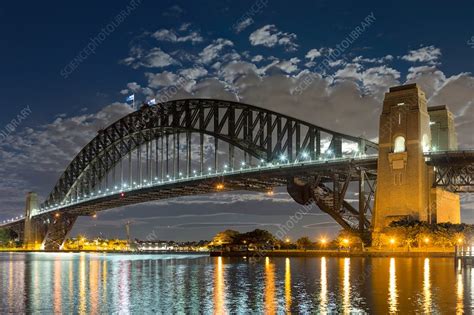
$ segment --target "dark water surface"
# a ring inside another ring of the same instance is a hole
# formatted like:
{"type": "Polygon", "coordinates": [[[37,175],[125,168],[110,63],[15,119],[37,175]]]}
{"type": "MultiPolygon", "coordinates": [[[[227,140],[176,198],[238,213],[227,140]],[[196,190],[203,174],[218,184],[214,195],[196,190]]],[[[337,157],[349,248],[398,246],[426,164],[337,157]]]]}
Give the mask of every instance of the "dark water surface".
{"type": "Polygon", "coordinates": [[[234,258],[213,258],[205,256],[181,255],[153,255],[42,253],[0,253],[0,313],[75,313],[96,314],[111,313],[132,314],[177,313],[207,314],[216,313],[370,313],[377,314],[400,313],[440,313],[444,314],[471,313],[474,297],[474,279],[471,268],[457,269],[453,258],[264,258],[259,261],[234,258]]]}

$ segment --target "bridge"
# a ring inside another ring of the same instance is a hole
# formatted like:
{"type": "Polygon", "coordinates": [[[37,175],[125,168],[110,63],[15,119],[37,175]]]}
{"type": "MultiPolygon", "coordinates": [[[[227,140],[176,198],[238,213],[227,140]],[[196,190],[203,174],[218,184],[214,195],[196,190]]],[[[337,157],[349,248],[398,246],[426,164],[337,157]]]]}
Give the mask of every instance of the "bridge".
{"type": "MultiPolygon", "coordinates": [[[[0,222],[0,228],[9,229],[13,235],[22,240],[27,248],[53,250],[60,249],[68,233],[79,216],[95,216],[99,211],[156,200],[216,192],[246,190],[272,194],[274,187],[285,186],[294,200],[303,205],[315,204],[344,228],[367,238],[374,229],[375,198],[380,170],[380,146],[368,140],[326,129],[304,121],[251,105],[236,102],[208,99],[184,99],[151,106],[145,105],[99,132],[78,154],[68,166],[44,202],[39,204],[35,193],[28,193],[25,215],[0,222]],[[358,204],[349,202],[347,197],[350,192],[358,192],[358,204]]],[[[453,193],[466,193],[474,191],[473,167],[474,151],[446,150],[435,150],[422,151],[422,159],[433,175],[431,189],[437,188],[453,193]]]]}

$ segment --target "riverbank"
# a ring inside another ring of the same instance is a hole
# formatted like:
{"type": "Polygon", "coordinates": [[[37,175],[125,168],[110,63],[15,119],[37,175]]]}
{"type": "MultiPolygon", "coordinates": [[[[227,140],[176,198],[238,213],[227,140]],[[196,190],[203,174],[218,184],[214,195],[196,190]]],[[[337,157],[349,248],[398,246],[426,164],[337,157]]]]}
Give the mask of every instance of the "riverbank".
{"type": "Polygon", "coordinates": [[[209,255],[209,252],[187,251],[118,251],[96,250],[62,250],[52,251],[36,250],[14,249],[0,249],[0,253],[93,253],[116,254],[135,254],[140,255],[138,254],[147,255],[154,254],[161,255],[165,254],[172,255],[172,254],[179,255],[209,255]]]}
{"type": "Polygon", "coordinates": [[[227,257],[454,257],[455,255],[454,250],[405,251],[395,251],[387,250],[389,251],[376,250],[354,251],[332,250],[275,250],[273,251],[237,251],[227,252],[215,251],[210,253],[210,257],[220,257],[218,256],[227,257]]]}

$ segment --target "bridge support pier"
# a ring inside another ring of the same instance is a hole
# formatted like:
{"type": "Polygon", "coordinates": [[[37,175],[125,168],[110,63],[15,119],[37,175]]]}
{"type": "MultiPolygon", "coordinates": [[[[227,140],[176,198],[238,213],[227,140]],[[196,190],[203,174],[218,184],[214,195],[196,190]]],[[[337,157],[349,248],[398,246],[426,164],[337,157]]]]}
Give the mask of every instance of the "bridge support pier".
{"type": "Polygon", "coordinates": [[[42,226],[41,222],[33,217],[35,210],[38,209],[38,198],[37,194],[33,192],[29,192],[26,197],[25,220],[24,226],[23,243],[24,248],[30,250],[35,250],[40,249],[45,233],[44,227],[42,226]]]}

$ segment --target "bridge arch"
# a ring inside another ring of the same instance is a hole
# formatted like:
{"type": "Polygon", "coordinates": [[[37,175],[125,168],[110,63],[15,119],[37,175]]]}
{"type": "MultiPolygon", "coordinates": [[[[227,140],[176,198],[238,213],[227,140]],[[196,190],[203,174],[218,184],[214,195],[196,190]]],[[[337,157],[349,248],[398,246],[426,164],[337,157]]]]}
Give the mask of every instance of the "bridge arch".
{"type": "MultiPolygon", "coordinates": [[[[165,144],[173,137],[173,147],[177,145],[179,153],[181,135],[185,135],[187,174],[191,171],[191,144],[192,134],[199,135],[201,170],[203,158],[203,139],[206,135],[214,138],[214,151],[218,152],[219,142],[225,142],[229,149],[228,163],[231,168],[234,164],[234,148],[241,149],[248,158],[267,163],[275,161],[283,157],[289,162],[304,158],[317,159],[327,153],[340,158],[346,153],[342,143],[351,143],[357,152],[365,152],[377,149],[377,145],[364,139],[336,132],[272,111],[243,103],[210,99],[186,99],[172,101],[152,106],[144,105],[138,110],[120,119],[98,133],[77,155],[68,166],[41,207],[46,207],[62,203],[83,194],[87,195],[96,189],[112,170],[127,157],[132,161],[132,152],[137,152],[136,160],[141,158],[142,146],[146,146],[147,160],[149,147],[154,142],[157,149],[160,141],[162,151],[165,144]]],[[[167,143],[166,158],[167,164],[169,159],[169,148],[167,143]]],[[[216,152],[214,167],[218,168],[216,152]]]]}

